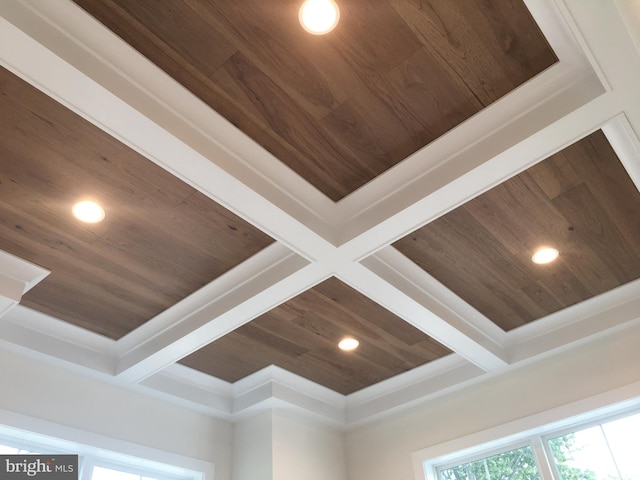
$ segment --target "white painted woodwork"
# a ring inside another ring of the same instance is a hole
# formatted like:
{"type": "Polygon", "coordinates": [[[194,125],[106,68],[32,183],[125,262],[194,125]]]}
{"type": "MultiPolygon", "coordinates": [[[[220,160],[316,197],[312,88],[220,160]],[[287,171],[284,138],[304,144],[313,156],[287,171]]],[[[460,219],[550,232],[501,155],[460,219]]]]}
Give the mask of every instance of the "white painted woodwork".
{"type": "Polygon", "coordinates": [[[20,301],[24,293],[28,291],[47,276],[50,272],[43,268],[3,251],[0,251],[0,318],[16,306],[20,301]]]}
{"type": "MultiPolygon", "coordinates": [[[[286,408],[343,428],[355,428],[427,402],[441,402],[440,397],[539,364],[538,376],[554,358],[636,328],[640,314],[640,283],[634,282],[507,334],[393,249],[390,243],[601,127],[636,185],[640,185],[640,88],[639,22],[635,2],[586,0],[525,0],[560,62],[335,205],[212,110],[69,1],[7,0],[0,3],[0,64],[273,237],[278,242],[116,342],[101,337],[17,305],[22,294],[48,273],[36,267],[24,278],[0,256],[0,328],[0,352],[26,354],[48,363],[47,369],[63,366],[111,389],[142,392],[212,416],[243,422],[258,412],[286,408]],[[345,397],[272,366],[232,385],[212,379],[175,364],[179,359],[332,275],[338,277],[457,353],[345,397]]],[[[357,451],[350,462],[357,473],[367,473],[357,451]]],[[[397,479],[407,470],[392,457],[397,479]]],[[[384,467],[372,475],[352,478],[383,478],[384,467]]],[[[521,415],[524,410],[508,410],[501,415],[521,415]]],[[[513,399],[516,385],[503,387],[513,399]]],[[[371,456],[381,448],[371,439],[371,456]]],[[[454,420],[452,432],[465,433],[454,420]]],[[[563,387],[555,376],[550,385],[563,387]]],[[[585,357],[583,365],[598,366],[585,357]]],[[[582,375],[577,365],[572,372],[582,375]]]]}

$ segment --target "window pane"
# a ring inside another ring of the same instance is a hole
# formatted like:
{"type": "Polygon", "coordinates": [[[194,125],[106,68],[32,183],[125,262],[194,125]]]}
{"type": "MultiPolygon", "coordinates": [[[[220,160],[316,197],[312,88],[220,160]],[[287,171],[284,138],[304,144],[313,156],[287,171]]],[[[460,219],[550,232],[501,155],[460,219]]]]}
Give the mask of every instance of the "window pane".
{"type": "Polygon", "coordinates": [[[440,470],[440,480],[539,480],[539,474],[535,462],[533,453],[531,447],[523,447],[473,462],[456,466],[451,468],[440,470]]]}
{"type": "Polygon", "coordinates": [[[11,447],[3,445],[0,445],[0,454],[4,454],[8,455],[12,454],[16,454],[18,453],[18,449],[11,447]]]}
{"type": "Polygon", "coordinates": [[[6,454],[10,455],[15,454],[26,455],[31,454],[35,455],[39,455],[39,453],[26,450],[5,445],[0,445],[0,454],[6,454]]]}
{"type": "Polygon", "coordinates": [[[552,439],[549,442],[561,480],[614,480],[619,478],[612,458],[600,426],[598,426],[552,439]]]}
{"type": "Polygon", "coordinates": [[[106,468],[102,467],[93,467],[92,480],[140,480],[143,478],[146,480],[156,480],[148,477],[142,477],[140,475],[106,468]]]}
{"type": "Polygon", "coordinates": [[[640,443],[640,413],[632,416],[620,419],[609,423],[603,424],[603,430],[616,463],[624,480],[640,480],[640,459],[638,454],[640,443]]]}

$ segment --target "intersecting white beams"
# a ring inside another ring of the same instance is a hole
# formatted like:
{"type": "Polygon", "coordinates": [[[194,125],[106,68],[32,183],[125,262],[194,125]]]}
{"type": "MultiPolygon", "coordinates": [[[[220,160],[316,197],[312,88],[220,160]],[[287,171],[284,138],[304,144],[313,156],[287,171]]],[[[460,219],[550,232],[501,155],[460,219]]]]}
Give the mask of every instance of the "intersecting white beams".
{"type": "MultiPolygon", "coordinates": [[[[315,202],[319,214],[308,216],[309,208],[300,205],[297,198],[288,199],[284,206],[275,204],[284,190],[280,188],[272,200],[261,196],[245,185],[256,181],[244,172],[234,172],[245,181],[240,182],[207,158],[225,166],[246,165],[246,161],[226,149],[221,141],[241,137],[239,144],[251,146],[253,154],[269,155],[246,138],[193,96],[72,4],[57,4],[48,11],[36,13],[34,9],[49,8],[46,4],[23,2],[4,6],[3,14],[28,34],[5,24],[6,45],[12,45],[4,53],[4,62],[23,77],[134,148],[269,233],[296,252],[314,262],[297,278],[286,280],[287,285],[306,288],[326,278],[351,260],[331,244],[331,234],[323,236],[314,231],[323,215],[327,217],[319,230],[327,233],[333,230],[326,213],[328,203],[315,202]],[[75,35],[83,34],[90,37],[81,43],[63,35],[48,22],[53,18],[75,35]],[[140,71],[130,72],[131,79],[120,72],[129,65],[144,65],[144,79],[132,80],[140,71]],[[100,49],[103,59],[87,53],[86,46],[90,43],[100,49]],[[107,61],[130,60],[117,71],[107,61]],[[287,213],[303,211],[307,225],[287,213]],[[158,79],[164,81],[161,92],[151,92],[158,79]],[[135,105],[135,110],[113,95],[111,91],[135,105]],[[117,51],[104,53],[106,45],[114,44],[117,51]],[[108,92],[94,80],[110,84],[108,92]],[[204,133],[202,125],[216,127],[204,133]],[[59,57],[66,55],[73,66],[59,57]],[[167,105],[177,95],[175,105],[167,105]],[[183,109],[178,116],[175,112],[179,107],[183,109]],[[47,45],[47,50],[37,41],[47,45]]],[[[265,307],[244,308],[245,316],[232,315],[231,324],[220,321],[221,311],[216,311],[209,320],[217,319],[203,336],[203,319],[187,324],[182,322],[157,332],[154,342],[146,340],[133,356],[128,352],[120,359],[118,373],[131,380],[140,380],[263,312],[265,307]],[[197,345],[188,340],[196,336],[202,342],[197,345]],[[153,342],[158,346],[154,352],[148,348],[153,342]]],[[[488,362],[476,360],[484,368],[489,369],[506,364],[497,357],[488,362]]],[[[302,199],[319,199],[316,191],[308,188],[302,199]]],[[[278,301],[284,301],[300,290],[277,294],[278,301]]],[[[454,348],[464,348],[454,339],[443,342],[454,348]]],[[[291,177],[295,175],[272,159],[267,158],[291,177]]],[[[272,184],[267,178],[261,191],[266,191],[272,184]]],[[[307,185],[296,176],[294,185],[307,185]]]]}
{"type": "MultiPolygon", "coordinates": [[[[602,92],[602,74],[589,63],[576,27],[559,2],[540,0],[524,1],[558,57],[559,62],[481,112],[411,156],[399,165],[339,202],[338,214],[346,231],[340,240],[362,242],[361,237],[372,235],[373,226],[399,234],[413,230],[417,226],[408,219],[419,218],[426,223],[445,211],[441,205],[451,208],[472,198],[584,135],[586,128],[581,124],[566,132],[566,126],[553,123],[585,104],[602,92]],[[416,210],[420,211],[434,202],[437,207],[431,207],[432,214],[417,214],[416,210]],[[444,187],[454,192],[442,197],[432,198],[444,187]],[[548,125],[545,138],[531,138],[548,125]],[[474,172],[465,180],[464,175],[483,165],[485,172],[474,172]],[[405,227],[397,227],[399,221],[408,222],[405,227]]],[[[610,113],[602,112],[600,120],[595,120],[595,124],[606,121],[610,113]]],[[[585,122],[593,128],[594,117],[586,114],[585,122]]],[[[574,118],[568,124],[573,125],[574,118]]]]}
{"type": "MultiPolygon", "coordinates": [[[[120,342],[115,355],[122,380],[139,381],[263,312],[267,289],[274,305],[334,274],[487,371],[502,368],[509,364],[508,337],[425,276],[416,282],[432,287],[420,290],[409,288],[411,275],[398,275],[398,266],[407,265],[388,244],[585,135],[625,112],[629,136],[634,139],[640,122],[638,94],[634,80],[640,77],[636,52],[621,28],[621,18],[612,2],[534,0],[526,1],[561,62],[339,203],[334,204],[70,2],[24,1],[0,3],[3,19],[0,40],[2,62],[14,72],[278,240],[283,269],[268,277],[273,283],[256,284],[233,301],[228,300],[239,292],[219,293],[220,281],[205,287],[216,293],[198,303],[197,310],[171,319],[156,318],[120,342]],[[621,52],[624,63],[610,54],[611,48],[621,52]],[[595,21],[606,26],[598,29],[587,28],[595,21]]],[[[248,274],[273,250],[255,257],[239,268],[248,274]]],[[[254,277],[246,276],[240,283],[247,286],[254,277]]]]}

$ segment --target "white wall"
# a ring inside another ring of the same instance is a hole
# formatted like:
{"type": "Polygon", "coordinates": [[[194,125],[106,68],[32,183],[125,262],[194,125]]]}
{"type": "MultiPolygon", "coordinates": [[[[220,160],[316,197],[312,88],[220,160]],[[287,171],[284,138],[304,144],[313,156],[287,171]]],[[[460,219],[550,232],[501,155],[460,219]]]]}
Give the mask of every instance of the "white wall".
{"type": "MultiPolygon", "coordinates": [[[[411,455],[417,451],[576,402],[629,385],[634,387],[623,391],[640,397],[640,329],[636,326],[546,359],[536,364],[527,365],[435,399],[419,406],[367,426],[360,427],[346,434],[349,480],[414,480],[414,474],[411,455]]],[[[605,401],[609,401],[610,396],[600,395],[605,401]]]]}
{"type": "Polygon", "coordinates": [[[173,404],[162,401],[137,392],[102,382],[26,357],[0,350],[0,409],[84,431],[198,459],[215,464],[215,480],[231,480],[231,452],[232,428],[230,424],[173,404]]]}
{"type": "Polygon", "coordinates": [[[233,480],[273,480],[273,415],[271,411],[266,411],[247,419],[236,422],[233,428],[233,480]]]}
{"type": "Polygon", "coordinates": [[[233,463],[233,480],[347,480],[343,432],[307,416],[275,409],[262,412],[252,417],[238,422],[234,426],[233,463]]]}
{"type": "Polygon", "coordinates": [[[343,433],[331,427],[294,414],[290,412],[276,411],[273,418],[274,424],[274,480],[347,480],[344,450],[344,438],[343,433]]]}
{"type": "Polygon", "coordinates": [[[415,480],[411,456],[413,452],[602,394],[599,398],[612,399],[607,393],[630,385],[634,396],[640,397],[640,325],[628,328],[533,364],[527,365],[431,400],[421,405],[343,434],[333,428],[300,416],[276,410],[264,412],[252,418],[230,424],[148,396],[11,353],[0,351],[0,409],[78,429],[214,463],[216,468],[216,480],[403,480],[415,480]]]}

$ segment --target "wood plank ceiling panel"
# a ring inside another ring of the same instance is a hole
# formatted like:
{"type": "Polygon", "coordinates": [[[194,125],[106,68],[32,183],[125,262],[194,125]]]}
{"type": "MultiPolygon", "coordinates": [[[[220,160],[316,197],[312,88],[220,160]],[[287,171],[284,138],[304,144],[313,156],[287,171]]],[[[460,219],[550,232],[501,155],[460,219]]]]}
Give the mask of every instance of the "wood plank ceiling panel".
{"type": "Polygon", "coordinates": [[[272,239],[233,214],[2,68],[0,75],[0,248],[52,271],[48,277],[23,297],[22,304],[114,339],[119,338],[271,243],[272,239]],[[107,210],[105,221],[95,225],[81,224],[70,215],[71,204],[86,196],[99,200],[107,210]]]}
{"type": "Polygon", "coordinates": [[[227,381],[234,382],[269,365],[276,365],[343,394],[348,394],[429,362],[450,353],[448,349],[366,297],[335,278],[331,278],[210,344],[182,360],[183,364],[227,381]],[[360,341],[359,349],[351,352],[342,352],[336,345],[344,336],[352,336],[360,341]]]}
{"type": "Polygon", "coordinates": [[[395,247],[506,331],[617,287],[640,277],[640,195],[602,132],[598,131],[447,214],[395,243],[395,247]],[[549,265],[533,265],[531,258],[534,250],[541,245],[551,245],[560,251],[560,259],[549,265]]]}
{"type": "Polygon", "coordinates": [[[522,1],[480,2],[472,0],[417,2],[413,0],[352,0],[339,2],[342,15],[337,29],[325,36],[308,35],[298,24],[298,1],[286,0],[164,0],[156,3],[134,0],[74,0],[87,11],[334,201],[339,200],[558,61],[522,1]]]}

